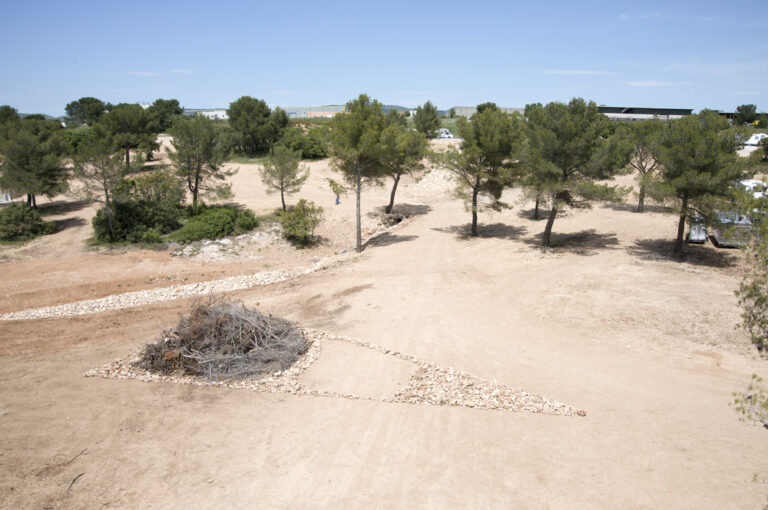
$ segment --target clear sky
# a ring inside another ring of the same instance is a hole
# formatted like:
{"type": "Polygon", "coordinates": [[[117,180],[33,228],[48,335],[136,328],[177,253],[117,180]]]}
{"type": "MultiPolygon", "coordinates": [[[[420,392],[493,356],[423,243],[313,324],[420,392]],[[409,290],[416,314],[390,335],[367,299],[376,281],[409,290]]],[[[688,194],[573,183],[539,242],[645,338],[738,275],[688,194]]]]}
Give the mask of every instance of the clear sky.
{"type": "Polygon", "coordinates": [[[612,106],[711,108],[733,111],[738,104],[755,103],[760,111],[768,111],[768,1],[559,2],[555,1],[338,1],[276,2],[242,1],[36,1],[0,0],[2,64],[0,104],[9,104],[21,112],[63,115],[66,103],[87,95],[111,102],[151,102],[157,98],[175,98],[188,108],[225,107],[240,96],[251,95],[274,106],[341,104],[363,92],[387,104],[415,106],[429,100],[441,108],[492,101],[502,106],[522,107],[529,102],[566,101],[575,96],[612,106]]]}

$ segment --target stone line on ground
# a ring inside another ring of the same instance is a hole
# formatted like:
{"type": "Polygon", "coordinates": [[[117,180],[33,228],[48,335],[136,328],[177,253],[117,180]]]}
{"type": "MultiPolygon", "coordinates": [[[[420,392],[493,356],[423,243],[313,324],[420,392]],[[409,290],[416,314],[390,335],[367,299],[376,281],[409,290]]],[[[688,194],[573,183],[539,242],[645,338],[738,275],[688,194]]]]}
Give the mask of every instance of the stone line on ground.
{"type": "Polygon", "coordinates": [[[71,303],[7,313],[0,315],[0,321],[6,321],[36,319],[52,317],[63,317],[117,310],[178,299],[217,293],[234,291],[284,281],[301,275],[308,274],[326,266],[317,262],[312,266],[303,270],[287,272],[282,270],[261,272],[253,274],[236,276],[196,283],[144,290],[112,295],[96,299],[79,301],[71,303]]]}
{"type": "MultiPolygon", "coordinates": [[[[0,314],[0,321],[28,320],[55,317],[65,317],[112,311],[179,299],[207,295],[215,293],[236,291],[283,281],[309,274],[318,270],[327,268],[356,254],[350,247],[333,255],[315,262],[309,267],[292,271],[275,270],[236,276],[196,283],[117,294],[95,299],[0,314]]],[[[388,232],[400,225],[396,224],[388,227],[380,228],[365,241],[367,243],[371,240],[388,232]]]]}
{"type": "Polygon", "coordinates": [[[232,382],[212,381],[187,375],[159,375],[136,366],[143,349],[136,350],[125,358],[86,372],[85,377],[100,377],[116,379],[134,379],[146,382],[158,381],[199,386],[214,386],[245,389],[262,392],[290,394],[396,403],[464,407],[569,416],[587,414],[570,406],[500,384],[495,380],[487,380],[471,374],[451,368],[442,368],[433,363],[367,342],[318,330],[302,329],[303,335],[313,342],[307,352],[290,368],[259,379],[247,379],[232,382]],[[321,355],[323,342],[328,340],[345,342],[369,349],[413,363],[417,366],[410,378],[392,398],[376,398],[347,393],[310,389],[297,380],[321,355]]]}

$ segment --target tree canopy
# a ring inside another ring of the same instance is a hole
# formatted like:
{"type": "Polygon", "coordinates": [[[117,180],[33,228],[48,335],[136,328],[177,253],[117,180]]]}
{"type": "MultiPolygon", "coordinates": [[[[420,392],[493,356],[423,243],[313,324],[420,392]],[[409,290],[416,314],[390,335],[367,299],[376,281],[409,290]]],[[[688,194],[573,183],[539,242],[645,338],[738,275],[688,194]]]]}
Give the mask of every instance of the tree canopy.
{"type": "Polygon", "coordinates": [[[736,107],[736,112],[734,116],[734,124],[738,125],[742,125],[752,123],[757,119],[757,108],[755,104],[744,104],[736,107]]]}
{"type": "Polygon", "coordinates": [[[68,118],[68,123],[76,125],[86,125],[93,126],[112,106],[94,97],[83,97],[67,104],[65,108],[68,118]]]}
{"type": "Polygon", "coordinates": [[[7,105],[0,106],[0,144],[8,137],[11,132],[17,129],[21,121],[20,117],[17,110],[7,105]]]}
{"type": "Polygon", "coordinates": [[[101,118],[100,122],[109,132],[117,147],[124,149],[126,165],[130,165],[130,150],[137,148],[149,153],[157,149],[156,136],[159,131],[152,115],[138,104],[131,104],[121,103],[113,108],[101,118]]]}
{"type": "Polygon", "coordinates": [[[180,105],[178,99],[156,99],[153,103],[147,110],[150,115],[154,116],[154,121],[157,131],[163,132],[169,129],[177,117],[183,114],[183,109],[180,105]]]}
{"type": "Polygon", "coordinates": [[[457,183],[456,194],[464,200],[465,206],[472,213],[471,236],[478,236],[477,213],[483,209],[499,210],[507,206],[500,200],[504,188],[511,185],[517,177],[515,170],[523,156],[525,148],[525,127],[522,118],[517,115],[509,115],[494,105],[479,110],[468,120],[462,117],[458,121],[458,131],[462,139],[461,151],[451,149],[436,156],[437,161],[454,174],[457,183]],[[479,201],[481,197],[486,199],[486,204],[482,207],[479,201]]]}
{"type": "Polygon", "coordinates": [[[288,118],[286,112],[277,107],[273,112],[263,100],[258,99],[248,96],[243,96],[231,103],[227,111],[231,128],[240,138],[240,148],[247,154],[252,156],[267,149],[280,138],[282,131],[288,126],[288,118]]]}
{"type": "Polygon", "coordinates": [[[51,197],[66,190],[68,173],[63,163],[62,158],[66,152],[66,147],[60,135],[62,128],[59,122],[27,117],[19,122],[13,124],[0,144],[0,152],[2,156],[0,166],[0,188],[19,194],[26,194],[29,205],[36,206],[35,195],[43,195],[51,197]]]}
{"type": "Polygon", "coordinates": [[[176,151],[170,152],[170,157],[179,176],[185,181],[193,199],[193,208],[197,208],[199,196],[205,194],[219,199],[231,196],[231,185],[222,181],[234,174],[237,170],[223,170],[222,165],[228,152],[219,139],[219,132],[216,127],[213,120],[198,114],[193,117],[183,117],[178,120],[171,129],[170,133],[173,137],[172,145],[176,151]]]}
{"type": "Polygon", "coordinates": [[[527,165],[525,182],[536,187],[551,207],[546,227],[542,237],[542,243],[545,247],[550,245],[552,227],[558,211],[565,207],[589,207],[592,201],[617,200],[623,191],[617,187],[596,182],[611,177],[628,163],[631,150],[625,139],[618,136],[606,137],[610,121],[598,111],[595,102],[587,102],[580,98],[574,98],[568,104],[552,102],[546,105],[532,104],[526,106],[525,114],[528,119],[531,155],[527,165]]]}
{"type": "MultiPolygon", "coordinates": [[[[104,203],[104,213],[107,219],[110,239],[114,239],[114,230],[113,219],[114,211],[112,201],[113,190],[121,181],[127,170],[122,160],[122,155],[114,151],[115,143],[105,126],[98,125],[93,129],[88,131],[78,148],[78,152],[74,159],[75,173],[81,186],[77,191],[78,195],[87,201],[104,203]]],[[[134,165],[140,166],[141,162],[134,161],[134,165]]]]}
{"type": "Polygon", "coordinates": [[[413,117],[414,125],[417,131],[421,132],[429,139],[435,138],[440,127],[440,118],[436,107],[428,100],[423,106],[418,106],[413,117]]]}
{"type": "Polygon", "coordinates": [[[427,152],[427,139],[422,133],[407,128],[405,117],[391,109],[385,119],[385,127],[381,135],[381,162],[385,169],[386,174],[393,179],[393,183],[389,203],[384,211],[389,214],[393,209],[396,192],[400,180],[403,175],[412,173],[424,167],[421,162],[427,152]]]}
{"type": "Polygon", "coordinates": [[[384,168],[381,162],[381,151],[380,140],[381,132],[384,126],[384,118],[381,105],[377,100],[371,100],[366,94],[361,94],[358,98],[350,101],[346,105],[346,114],[335,116],[332,121],[331,144],[332,163],[335,169],[341,172],[348,182],[354,183],[356,191],[356,245],[357,251],[362,251],[361,214],[360,203],[361,186],[365,178],[377,178],[383,174],[384,168]]]}
{"type": "Polygon", "coordinates": [[[298,192],[309,176],[309,168],[301,163],[301,154],[281,144],[276,144],[262,165],[260,172],[262,181],[267,187],[267,193],[279,191],[281,196],[282,210],[286,211],[285,195],[298,192]]]}
{"type": "Polygon", "coordinates": [[[659,168],[658,156],[660,137],[663,127],[661,120],[644,120],[631,124],[629,131],[630,142],[633,148],[629,164],[638,173],[637,178],[639,185],[639,194],[637,212],[643,212],[647,186],[651,185],[659,168]]]}
{"type": "Polygon", "coordinates": [[[659,157],[662,167],[661,174],[664,186],[658,189],[659,198],[670,197],[678,201],[680,207],[677,238],[674,247],[675,252],[682,251],[685,223],[692,210],[710,218],[717,203],[717,199],[731,196],[734,190],[733,184],[745,174],[736,152],[739,146],[738,130],[730,129],[727,119],[710,110],[704,110],[699,113],[669,122],[661,134],[659,157]]]}
{"type": "Polygon", "coordinates": [[[8,105],[2,105],[0,108],[0,124],[13,123],[19,122],[21,120],[19,115],[16,109],[8,105]]]}

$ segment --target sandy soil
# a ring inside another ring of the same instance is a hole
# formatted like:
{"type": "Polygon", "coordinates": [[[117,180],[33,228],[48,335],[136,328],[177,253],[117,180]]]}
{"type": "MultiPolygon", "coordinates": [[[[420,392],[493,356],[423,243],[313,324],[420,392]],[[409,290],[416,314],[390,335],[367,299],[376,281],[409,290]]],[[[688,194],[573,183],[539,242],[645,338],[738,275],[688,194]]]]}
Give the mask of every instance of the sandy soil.
{"type": "MultiPolygon", "coordinates": [[[[564,402],[587,412],[586,418],[324,398],[83,377],[84,372],[121,357],[154,338],[190,304],[182,300],[112,312],[67,318],[0,323],[0,506],[8,508],[363,508],[758,508],[768,503],[768,431],[740,420],[727,404],[753,373],[768,374],[737,324],[740,315],[734,295],[743,262],[738,251],[691,245],[683,261],[669,257],[677,219],[657,209],[637,215],[630,204],[571,212],[555,221],[554,250],[544,252],[536,246],[545,222],[531,220],[531,204],[519,204],[511,211],[481,215],[481,238],[466,239],[468,212],[432,179],[404,182],[397,203],[412,216],[347,263],[294,280],[233,293],[233,297],[311,327],[358,338],[564,402]]],[[[325,181],[332,174],[323,161],[311,163],[312,176],[299,195],[327,207],[322,246],[300,252],[279,241],[217,261],[172,257],[168,252],[127,249],[105,252],[87,248],[92,208],[60,204],[62,231],[23,246],[0,247],[0,312],[67,302],[125,291],[280,267],[292,268],[352,245],[354,200],[349,195],[336,207],[325,181]]],[[[337,390],[385,397],[406,381],[408,366],[382,361],[361,348],[341,346],[327,350],[302,380],[337,390]]],[[[236,202],[265,213],[280,204],[278,196],[265,194],[254,165],[241,165],[234,182],[236,202]]],[[[389,190],[369,187],[362,196],[368,230],[372,231],[389,190]]],[[[515,204],[516,191],[505,198],[515,204]]]]}

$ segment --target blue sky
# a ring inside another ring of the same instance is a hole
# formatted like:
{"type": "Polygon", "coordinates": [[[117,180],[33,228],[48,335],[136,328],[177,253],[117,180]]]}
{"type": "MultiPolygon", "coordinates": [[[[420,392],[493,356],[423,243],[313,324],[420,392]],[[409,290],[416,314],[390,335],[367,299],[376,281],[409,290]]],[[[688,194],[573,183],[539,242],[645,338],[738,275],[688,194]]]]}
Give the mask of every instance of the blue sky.
{"type": "Polygon", "coordinates": [[[423,1],[353,2],[162,1],[148,2],[3,0],[0,42],[4,57],[0,82],[0,104],[10,104],[21,112],[63,115],[66,103],[87,95],[111,102],[151,102],[157,98],[177,98],[185,107],[225,107],[240,96],[251,95],[274,105],[341,104],[363,92],[387,104],[414,106],[430,100],[441,108],[492,101],[505,107],[582,97],[604,105],[732,109],[743,103],[756,103],[760,111],[768,111],[768,1],[560,2],[423,1]]]}

